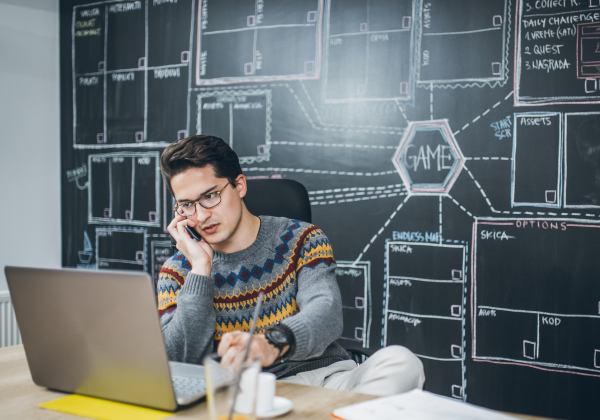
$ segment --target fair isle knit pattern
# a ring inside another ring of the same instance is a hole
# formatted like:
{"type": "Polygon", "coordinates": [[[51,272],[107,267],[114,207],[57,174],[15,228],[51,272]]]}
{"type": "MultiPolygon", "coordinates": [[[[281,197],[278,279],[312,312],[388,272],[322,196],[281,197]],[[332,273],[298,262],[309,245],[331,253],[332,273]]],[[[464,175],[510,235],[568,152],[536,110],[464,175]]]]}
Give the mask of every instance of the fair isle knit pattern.
{"type": "MultiPolygon", "coordinates": [[[[328,267],[335,263],[331,246],[327,238],[320,229],[307,223],[295,220],[290,220],[284,234],[279,237],[276,246],[267,252],[268,257],[253,262],[250,267],[245,260],[228,272],[222,271],[218,256],[215,257],[212,275],[214,282],[214,297],[213,304],[216,315],[216,325],[213,339],[218,342],[227,331],[249,331],[251,322],[251,318],[260,290],[265,294],[263,307],[257,325],[257,333],[262,333],[273,324],[298,313],[296,298],[298,290],[297,278],[301,270],[311,270],[322,264],[328,267]]],[[[179,251],[162,268],[159,277],[157,287],[160,315],[174,312],[177,307],[177,297],[192,266],[179,251]]]]}

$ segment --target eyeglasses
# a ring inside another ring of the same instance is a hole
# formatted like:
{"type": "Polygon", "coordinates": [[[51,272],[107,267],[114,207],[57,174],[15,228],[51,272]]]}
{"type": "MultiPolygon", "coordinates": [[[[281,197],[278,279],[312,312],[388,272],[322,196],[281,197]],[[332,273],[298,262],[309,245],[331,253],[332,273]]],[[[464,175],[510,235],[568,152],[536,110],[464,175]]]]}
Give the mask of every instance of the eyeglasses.
{"type": "Polygon", "coordinates": [[[204,208],[209,209],[215,207],[220,204],[221,200],[221,194],[223,191],[230,183],[228,183],[219,191],[211,192],[201,196],[198,200],[177,204],[174,208],[175,212],[180,215],[186,217],[194,215],[196,212],[196,204],[198,204],[204,208]]]}

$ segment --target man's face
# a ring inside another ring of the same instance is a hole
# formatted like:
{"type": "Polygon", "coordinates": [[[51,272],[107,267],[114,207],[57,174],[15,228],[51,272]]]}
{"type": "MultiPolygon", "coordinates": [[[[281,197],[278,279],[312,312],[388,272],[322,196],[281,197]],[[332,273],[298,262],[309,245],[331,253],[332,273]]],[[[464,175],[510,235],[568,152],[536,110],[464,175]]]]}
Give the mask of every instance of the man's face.
{"type": "Polygon", "coordinates": [[[235,234],[239,227],[242,216],[243,205],[242,199],[246,192],[246,184],[243,175],[238,176],[236,186],[231,185],[227,179],[216,177],[212,166],[208,165],[202,168],[191,168],[171,178],[171,186],[178,204],[181,203],[195,201],[205,194],[221,191],[221,202],[213,208],[206,209],[196,204],[196,213],[188,217],[189,225],[195,228],[205,240],[217,250],[226,246],[229,242],[234,240],[235,234]]]}

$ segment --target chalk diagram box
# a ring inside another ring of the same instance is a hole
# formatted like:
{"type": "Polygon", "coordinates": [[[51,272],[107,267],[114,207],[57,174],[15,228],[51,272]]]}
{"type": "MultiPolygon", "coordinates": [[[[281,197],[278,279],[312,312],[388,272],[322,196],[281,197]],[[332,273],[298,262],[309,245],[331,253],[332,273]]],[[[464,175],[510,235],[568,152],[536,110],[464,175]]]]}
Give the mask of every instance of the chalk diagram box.
{"type": "Polygon", "coordinates": [[[486,1],[486,8],[480,6],[479,2],[472,0],[466,0],[450,2],[442,0],[435,0],[420,3],[419,50],[419,70],[418,83],[438,83],[449,84],[467,82],[485,83],[489,84],[505,81],[507,76],[506,72],[508,48],[507,43],[509,28],[508,14],[509,2],[505,0],[486,1]],[[460,51],[460,54],[450,56],[448,51],[460,51]],[[453,13],[458,9],[466,10],[463,14],[453,13]]]}
{"type": "Polygon", "coordinates": [[[181,0],[177,2],[143,1],[136,0],[127,2],[113,1],[101,2],[73,7],[72,29],[73,85],[73,144],[75,149],[86,149],[163,147],[188,134],[190,110],[187,100],[187,92],[191,85],[191,68],[192,22],[195,8],[193,0],[181,0]],[[188,18],[191,24],[174,27],[168,24],[168,18],[188,18]],[[163,105],[159,110],[157,103],[163,105]]]}
{"type": "Polygon", "coordinates": [[[600,77],[600,23],[584,23],[577,25],[577,76],[581,79],[595,79],[600,77]]]}
{"type": "Polygon", "coordinates": [[[440,366],[450,365],[426,385],[427,390],[451,397],[465,399],[464,363],[465,339],[465,287],[467,255],[465,246],[460,245],[388,241],[386,245],[386,282],[383,339],[382,345],[400,344],[410,349],[431,369],[436,369],[440,366]]]}
{"type": "Polygon", "coordinates": [[[562,201],[562,117],[561,113],[551,113],[534,112],[530,113],[514,113],[514,120],[511,187],[511,206],[526,206],[560,208],[562,201]]]}
{"type": "Polygon", "coordinates": [[[73,69],[76,74],[94,73],[99,71],[99,67],[104,65],[105,57],[104,53],[105,49],[105,38],[104,34],[105,26],[105,7],[82,6],[81,8],[74,10],[72,31],[73,47],[74,51],[79,52],[74,56],[73,69]]]}
{"type": "Polygon", "coordinates": [[[600,112],[588,112],[586,113],[565,113],[565,160],[564,203],[566,208],[600,208],[600,188],[596,181],[600,175],[600,168],[598,164],[600,156],[600,112]]]}
{"type": "Polygon", "coordinates": [[[144,71],[127,71],[125,72],[114,72],[107,75],[106,88],[106,128],[104,142],[101,144],[112,145],[117,144],[140,143],[145,140],[145,120],[144,116],[145,112],[145,87],[146,79],[144,71]]]}
{"type": "Polygon", "coordinates": [[[92,224],[105,223],[111,223],[136,226],[160,226],[160,183],[159,156],[158,152],[136,153],[118,152],[106,154],[92,154],[88,156],[89,179],[88,196],[88,223],[92,224]]]}
{"type": "Polygon", "coordinates": [[[258,81],[295,80],[319,79],[320,74],[323,8],[323,0],[302,1],[298,0],[253,2],[242,2],[237,0],[204,0],[199,8],[198,15],[195,85],[211,85],[258,81]],[[239,63],[235,67],[230,63],[239,63]]]}
{"type": "Polygon", "coordinates": [[[151,7],[148,7],[148,46],[149,50],[148,59],[148,66],[153,67],[170,66],[174,64],[187,63],[191,61],[190,50],[192,43],[192,33],[191,29],[193,24],[194,13],[190,13],[194,6],[194,0],[177,0],[177,2],[163,1],[153,1],[151,7]],[[174,25],[173,22],[185,22],[190,21],[190,25],[180,24],[174,25]]]}
{"type": "Polygon", "coordinates": [[[355,346],[369,347],[369,342],[371,319],[371,305],[370,262],[366,261],[362,261],[355,263],[351,261],[337,261],[336,277],[342,296],[342,309],[344,321],[344,328],[341,337],[337,341],[344,346],[355,346]]]}
{"type": "Polygon", "coordinates": [[[179,139],[187,137],[188,104],[180,99],[187,97],[189,80],[189,67],[165,67],[148,71],[148,83],[147,128],[148,142],[164,142],[171,143],[179,139]]]}
{"type": "Polygon", "coordinates": [[[539,369],[586,375],[600,376],[600,371],[596,364],[596,350],[600,348],[600,336],[592,332],[600,330],[600,314],[599,305],[600,285],[597,281],[600,271],[597,265],[597,250],[600,245],[600,224],[588,220],[566,219],[543,219],[483,218],[476,221],[473,228],[473,303],[472,323],[473,335],[472,358],[477,361],[523,365],[539,369]],[[491,257],[503,254],[503,259],[491,257]],[[568,295],[564,293],[565,287],[570,291],[568,295]],[[495,236],[489,232],[501,232],[495,236]]]}
{"type": "Polygon", "coordinates": [[[462,363],[450,363],[444,360],[439,360],[428,358],[419,358],[422,361],[427,384],[424,387],[428,392],[464,400],[466,399],[465,384],[462,380],[464,376],[462,363]]]}
{"type": "Polygon", "coordinates": [[[146,271],[147,260],[146,231],[140,228],[114,227],[98,227],[96,230],[96,260],[98,269],[122,269],[146,271]]]}
{"type": "Polygon", "coordinates": [[[600,99],[598,80],[600,76],[600,53],[596,52],[600,38],[597,33],[598,23],[582,24],[571,19],[592,11],[590,3],[584,2],[571,2],[564,8],[545,11],[541,15],[539,9],[533,8],[527,10],[525,1],[517,1],[517,28],[515,60],[514,96],[515,106],[527,106],[574,103],[598,103],[600,99]],[[552,44],[547,44],[550,37],[561,40],[552,44]]]}
{"type": "Polygon", "coordinates": [[[93,147],[104,142],[104,100],[105,84],[103,75],[98,74],[90,76],[78,76],[74,83],[76,87],[75,96],[76,136],[74,140],[79,146],[90,145],[93,147]]]}
{"type": "Polygon", "coordinates": [[[257,90],[235,91],[214,91],[200,93],[197,97],[197,133],[210,133],[225,140],[236,152],[240,158],[240,164],[248,164],[268,161],[270,157],[271,137],[271,116],[272,106],[270,90],[257,90]]]}
{"type": "Polygon", "coordinates": [[[388,309],[405,313],[424,314],[449,317],[447,316],[462,317],[463,284],[462,279],[459,281],[448,280],[438,281],[407,279],[403,277],[393,276],[389,275],[390,283],[389,287],[390,293],[388,297],[388,309]]]}
{"type": "Polygon", "coordinates": [[[328,11],[326,25],[325,76],[323,81],[324,103],[339,103],[369,101],[385,101],[389,100],[412,101],[414,96],[415,24],[416,1],[404,0],[389,3],[369,2],[361,0],[349,2],[338,0],[331,0],[328,4],[328,11]]]}
{"type": "Polygon", "coordinates": [[[106,48],[106,71],[129,69],[134,69],[140,67],[139,59],[147,57],[147,52],[145,44],[146,32],[145,28],[146,24],[146,1],[132,1],[134,2],[114,3],[107,3],[106,21],[107,21],[105,36],[106,48]]]}

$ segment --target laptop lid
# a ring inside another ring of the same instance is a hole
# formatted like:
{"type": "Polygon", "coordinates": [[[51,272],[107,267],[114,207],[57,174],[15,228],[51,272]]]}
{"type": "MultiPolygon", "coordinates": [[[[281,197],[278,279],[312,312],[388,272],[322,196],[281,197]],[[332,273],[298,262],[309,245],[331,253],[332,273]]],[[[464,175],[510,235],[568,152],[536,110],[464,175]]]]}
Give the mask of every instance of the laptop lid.
{"type": "Polygon", "coordinates": [[[170,375],[167,355],[154,296],[152,279],[145,273],[118,271],[92,271],[69,269],[46,269],[6,267],[5,273],[32,378],[36,384],[47,388],[173,411],[177,407],[170,375]]]}

